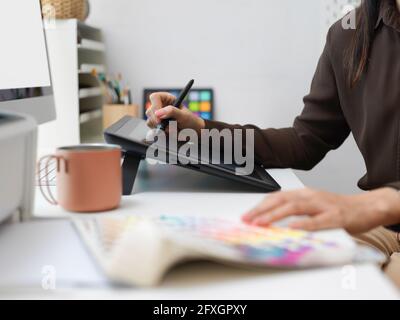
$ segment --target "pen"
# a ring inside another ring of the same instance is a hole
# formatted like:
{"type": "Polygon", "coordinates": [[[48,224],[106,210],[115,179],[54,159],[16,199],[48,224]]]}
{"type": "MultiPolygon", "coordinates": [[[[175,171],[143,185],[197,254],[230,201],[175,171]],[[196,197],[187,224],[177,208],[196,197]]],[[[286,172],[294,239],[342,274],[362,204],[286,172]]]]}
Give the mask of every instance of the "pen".
{"type": "MultiPolygon", "coordinates": [[[[180,109],[181,106],[187,95],[191,89],[194,83],[194,81],[192,78],[180,94],[178,98],[176,100],[173,106],[179,109],[180,109]]],[[[157,127],[157,131],[159,130],[163,130],[165,131],[168,126],[169,122],[170,121],[174,119],[164,119],[157,127]]]]}

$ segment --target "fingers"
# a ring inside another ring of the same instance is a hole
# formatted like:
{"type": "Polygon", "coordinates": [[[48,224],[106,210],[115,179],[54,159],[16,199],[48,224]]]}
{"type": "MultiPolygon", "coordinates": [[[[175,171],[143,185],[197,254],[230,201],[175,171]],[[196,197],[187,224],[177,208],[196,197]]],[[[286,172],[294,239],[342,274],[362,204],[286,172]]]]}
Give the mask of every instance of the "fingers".
{"type": "Polygon", "coordinates": [[[146,111],[146,115],[148,119],[147,121],[147,125],[152,128],[156,127],[161,121],[156,115],[156,111],[162,109],[164,106],[172,104],[175,100],[174,96],[168,93],[164,92],[159,92],[151,94],[149,98],[151,103],[151,107],[146,111]]]}
{"type": "Polygon", "coordinates": [[[152,108],[150,108],[146,111],[147,121],[147,125],[151,128],[155,128],[160,122],[160,121],[155,114],[152,108]]]}
{"type": "Polygon", "coordinates": [[[178,121],[178,122],[182,119],[183,115],[182,109],[181,111],[180,109],[173,107],[175,106],[168,106],[166,107],[165,107],[156,111],[155,112],[156,117],[161,120],[168,119],[174,119],[178,121]]]}
{"type": "Polygon", "coordinates": [[[172,95],[172,94],[165,92],[158,92],[151,94],[149,98],[152,105],[152,109],[155,111],[164,107],[164,106],[173,104],[175,100],[175,96],[172,95]]]}
{"type": "Polygon", "coordinates": [[[299,201],[297,202],[290,202],[283,205],[268,212],[267,212],[253,220],[251,224],[259,226],[267,226],[275,222],[282,220],[291,216],[301,215],[305,215],[311,209],[309,205],[304,201],[299,201]]]}
{"type": "Polygon", "coordinates": [[[245,214],[242,218],[243,221],[247,223],[251,223],[261,215],[285,203],[285,199],[282,195],[282,194],[275,193],[266,197],[264,201],[263,201],[257,206],[245,214]]]}
{"type": "Polygon", "coordinates": [[[290,228],[300,229],[308,231],[315,231],[319,230],[339,228],[343,227],[340,222],[335,219],[334,218],[331,214],[327,213],[326,213],[309,218],[294,222],[290,224],[290,228]]]}
{"type": "Polygon", "coordinates": [[[157,126],[160,122],[160,121],[155,115],[151,115],[147,113],[150,111],[146,111],[146,116],[148,117],[147,122],[148,127],[153,128],[157,127],[157,126]]]}
{"type": "Polygon", "coordinates": [[[295,204],[301,200],[305,200],[311,196],[311,192],[308,191],[308,189],[303,189],[299,190],[285,192],[281,192],[273,193],[267,196],[263,202],[262,202],[256,207],[247,213],[243,217],[243,221],[248,223],[252,223],[262,215],[267,215],[276,209],[285,205],[289,203],[295,204]]]}

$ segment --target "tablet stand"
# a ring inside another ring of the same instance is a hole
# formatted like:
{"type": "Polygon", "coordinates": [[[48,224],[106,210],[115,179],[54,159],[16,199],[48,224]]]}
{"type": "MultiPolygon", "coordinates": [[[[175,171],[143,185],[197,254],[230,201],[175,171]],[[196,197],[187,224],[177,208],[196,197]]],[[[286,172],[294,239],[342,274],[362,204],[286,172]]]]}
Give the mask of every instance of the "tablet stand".
{"type": "Polygon", "coordinates": [[[128,153],[125,153],[125,154],[122,167],[123,191],[123,195],[131,195],[133,190],[134,183],[137,175],[140,163],[140,162],[143,158],[137,155],[128,153]]]}

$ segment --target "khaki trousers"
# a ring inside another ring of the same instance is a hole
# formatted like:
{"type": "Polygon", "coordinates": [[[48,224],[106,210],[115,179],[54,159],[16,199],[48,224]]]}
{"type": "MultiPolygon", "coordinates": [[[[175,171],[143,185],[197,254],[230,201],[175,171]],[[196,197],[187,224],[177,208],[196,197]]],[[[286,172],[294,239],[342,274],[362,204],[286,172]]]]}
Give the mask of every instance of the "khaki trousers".
{"type": "Polygon", "coordinates": [[[354,237],[357,243],[370,246],[377,249],[385,254],[387,258],[386,263],[382,267],[387,276],[393,281],[398,288],[400,288],[400,234],[389,230],[383,227],[380,227],[367,233],[359,235],[354,237]]]}

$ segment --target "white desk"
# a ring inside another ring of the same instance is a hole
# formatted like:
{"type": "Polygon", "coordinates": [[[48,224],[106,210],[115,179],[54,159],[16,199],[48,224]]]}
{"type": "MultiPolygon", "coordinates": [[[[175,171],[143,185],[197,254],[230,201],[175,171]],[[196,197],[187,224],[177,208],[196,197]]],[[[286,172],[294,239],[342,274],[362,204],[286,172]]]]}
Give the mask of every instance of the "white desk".
{"type": "MultiPolygon", "coordinates": [[[[84,298],[131,299],[297,299],[399,299],[398,292],[375,265],[356,265],[350,269],[336,268],[289,272],[267,272],[243,270],[211,263],[192,263],[176,268],[168,275],[160,287],[143,289],[125,289],[109,287],[99,271],[94,266],[74,234],[62,221],[58,220],[58,225],[54,220],[39,223],[48,223],[47,229],[53,229],[54,236],[53,240],[46,239],[46,235],[40,234],[34,242],[37,250],[44,251],[40,248],[51,240],[54,253],[36,263],[35,271],[43,260],[60,266],[60,276],[64,282],[54,291],[46,291],[32,288],[30,291],[19,282],[18,288],[10,283],[7,287],[0,288],[0,298],[84,298]],[[68,264],[60,263],[60,251],[54,243],[64,242],[69,244],[63,250],[68,259],[68,264]],[[354,276],[352,284],[356,287],[346,285],[349,273],[354,276]],[[85,272],[91,275],[86,284],[81,282],[88,277],[85,272]],[[71,285],[74,275],[74,269],[76,275],[75,284],[71,285]],[[81,288],[74,288],[79,283],[81,288]]],[[[166,168],[162,166],[148,168],[142,166],[133,196],[124,198],[120,209],[108,214],[163,213],[183,214],[189,211],[198,214],[227,216],[239,218],[241,214],[262,199],[264,195],[242,186],[222,179],[207,176],[179,168],[166,168]]],[[[301,188],[302,184],[290,170],[270,170],[271,174],[285,190],[301,188]]],[[[37,195],[36,217],[40,220],[44,218],[64,218],[70,215],[59,208],[49,206],[37,195]]],[[[346,233],[340,231],[332,231],[337,239],[347,240],[346,233]]],[[[38,234],[27,225],[27,231],[20,230],[21,234],[38,234]]],[[[31,250],[25,254],[38,256],[31,250]]]]}
{"type": "MultiPolygon", "coordinates": [[[[197,173],[193,171],[175,167],[161,165],[153,166],[142,164],[134,187],[133,196],[123,197],[121,207],[117,210],[108,214],[123,213],[123,214],[136,213],[161,212],[174,214],[191,212],[191,213],[219,215],[239,215],[257,204],[265,195],[256,189],[220,178],[197,173]],[[159,197],[164,201],[158,201],[159,197]]],[[[34,218],[64,218],[72,215],[58,207],[49,205],[42,196],[37,187],[34,218]]],[[[285,191],[305,187],[291,170],[269,170],[269,172],[285,191]]]]}

